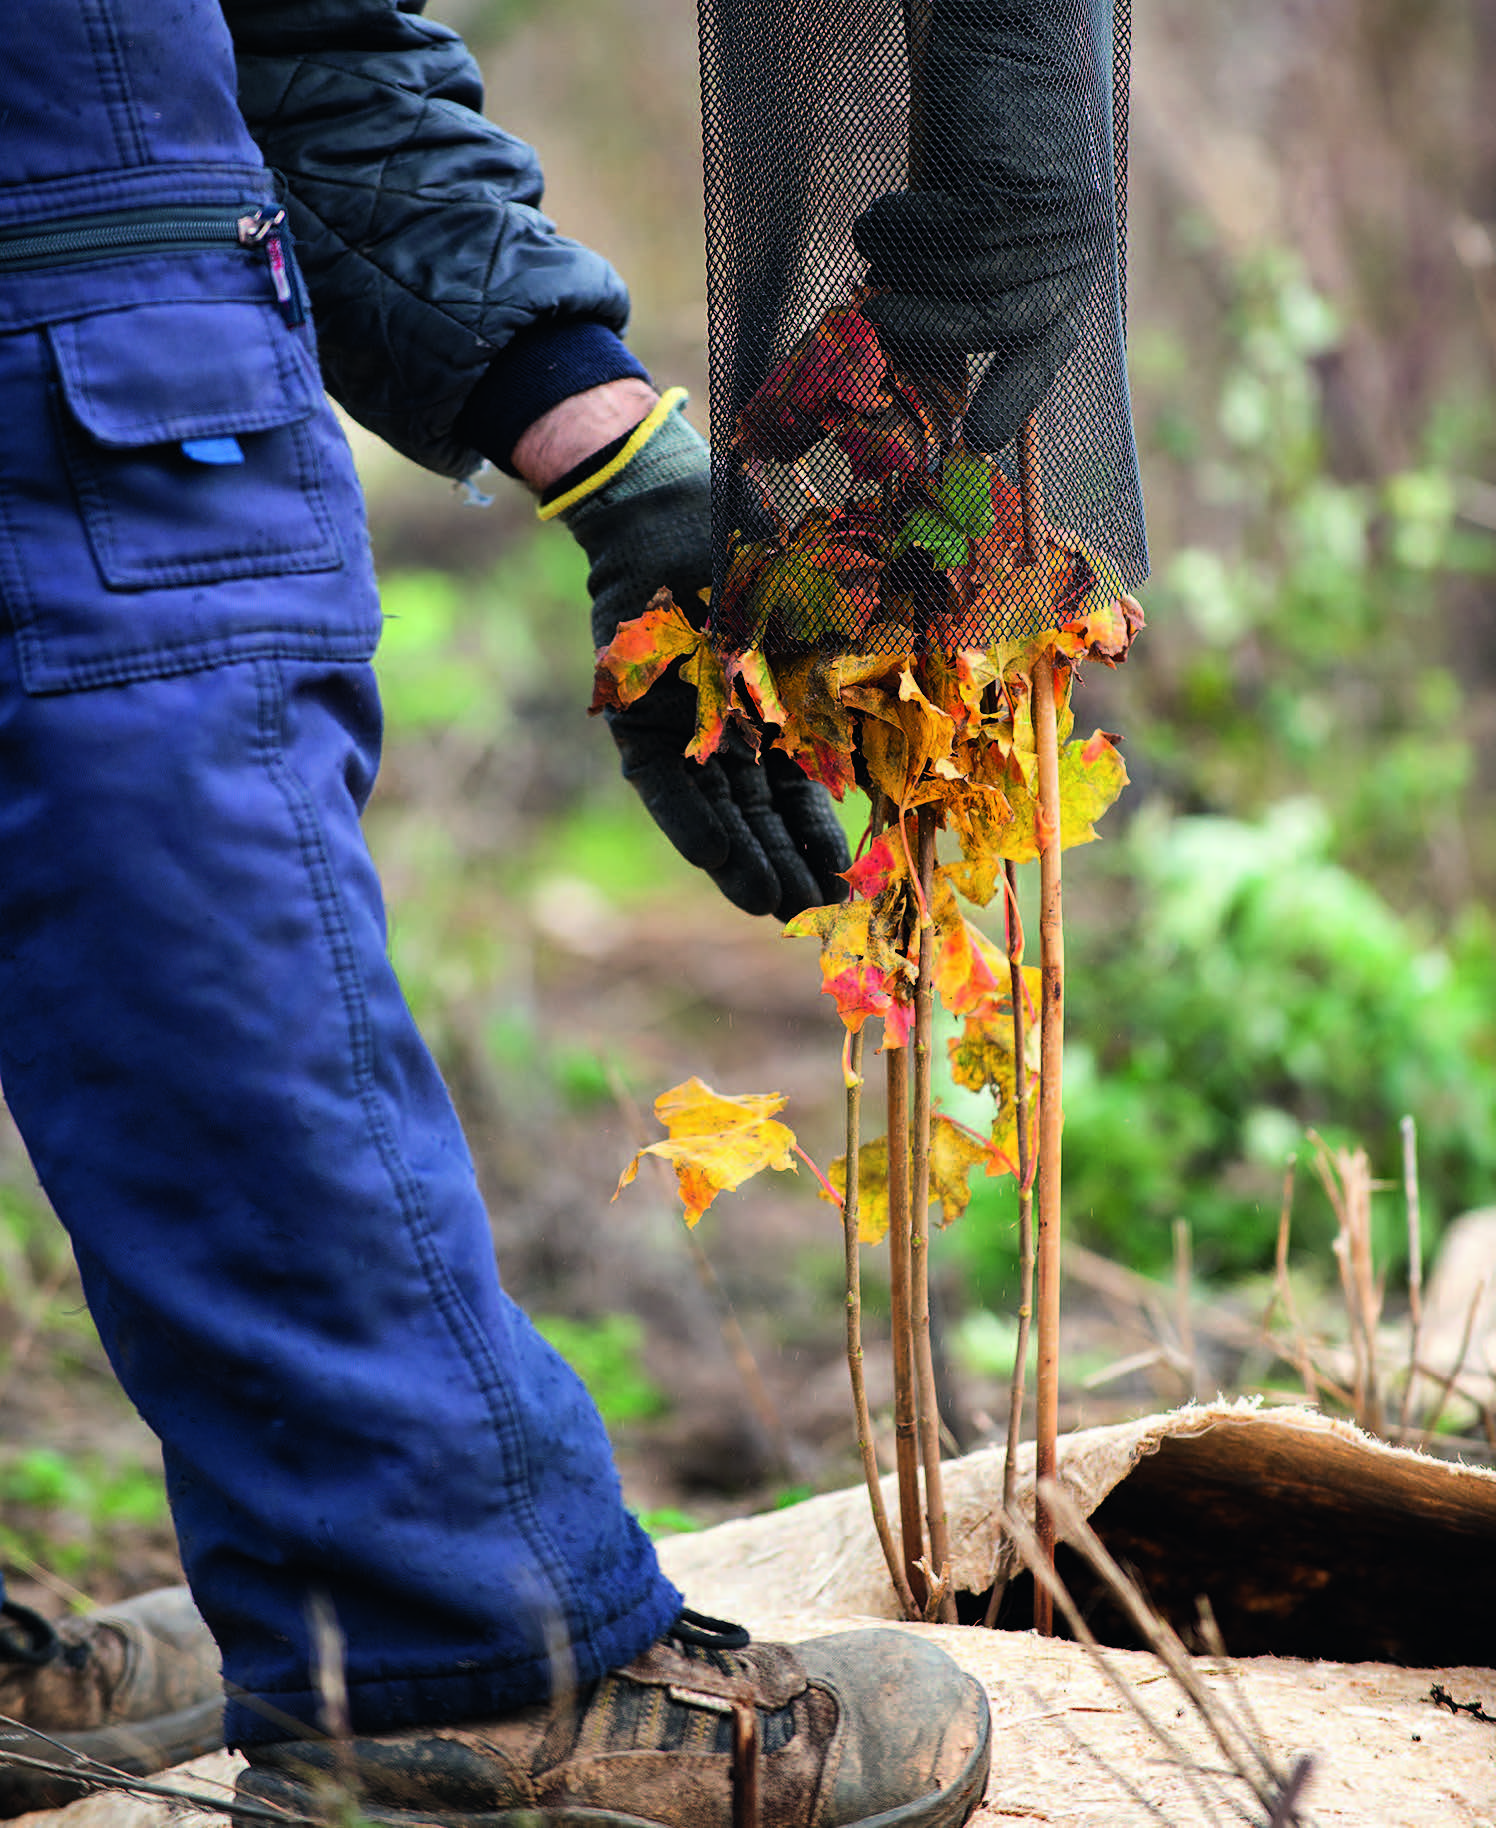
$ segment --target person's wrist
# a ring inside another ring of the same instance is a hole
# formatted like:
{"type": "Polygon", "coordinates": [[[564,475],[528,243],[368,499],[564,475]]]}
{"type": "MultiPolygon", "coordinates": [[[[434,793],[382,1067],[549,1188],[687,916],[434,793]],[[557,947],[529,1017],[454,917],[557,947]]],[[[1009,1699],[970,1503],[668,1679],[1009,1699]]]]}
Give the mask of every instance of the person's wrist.
{"type": "Polygon", "coordinates": [[[563,400],[536,420],[515,443],[512,458],[513,470],[534,490],[540,494],[649,416],[661,399],[651,384],[631,377],[605,383],[563,400]]]}

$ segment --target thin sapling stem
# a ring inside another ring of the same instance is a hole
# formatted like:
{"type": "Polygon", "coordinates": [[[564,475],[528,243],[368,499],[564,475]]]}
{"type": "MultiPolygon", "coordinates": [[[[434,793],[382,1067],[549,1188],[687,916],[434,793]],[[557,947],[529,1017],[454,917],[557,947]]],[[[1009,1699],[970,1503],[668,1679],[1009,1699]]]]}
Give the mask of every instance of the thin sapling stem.
{"type": "Polygon", "coordinates": [[[860,1135],[863,1035],[860,1031],[848,1036],[846,1103],[846,1191],[843,1203],[846,1304],[846,1345],[859,1449],[875,1527],[888,1570],[906,1618],[915,1622],[921,1617],[893,1538],[883,1500],[866,1389],[861,1324],[859,1212],[860,1135]]]}
{"type": "MultiPolygon", "coordinates": [[[[1010,859],[1004,865],[1006,899],[1005,925],[1009,965],[1015,1076],[1015,1117],[1017,1130],[1019,1222],[1019,1295],[1017,1336],[1010,1385],[1010,1401],[1004,1464],[1002,1505],[1005,1516],[1013,1513],[1016,1495],[1017,1454],[1021,1438],[1028,1347],[1031,1327],[1034,1271],[1033,1180],[1029,1130],[1029,1088],[1025,1054],[1027,1027],[1025,986],[1023,976],[1024,936],[1018,903],[1016,866],[1010,859]]],[[[997,1567],[982,1624],[993,1629],[1008,1582],[1011,1560],[1007,1547],[997,1567]]]]}
{"type": "MultiPolygon", "coordinates": [[[[934,933],[929,923],[920,923],[914,1021],[914,1085],[911,1146],[911,1287],[914,1354],[919,1400],[919,1426],[931,1559],[936,1583],[944,1580],[950,1563],[941,1465],[940,1419],[931,1341],[928,1273],[929,1243],[931,1084],[933,1045],[933,973],[934,933]]],[[[935,808],[925,805],[917,813],[918,878],[923,905],[928,908],[933,877],[936,830],[935,808]]],[[[937,1615],[947,1623],[956,1623],[954,1598],[946,1581],[937,1615]]]]}
{"type": "MultiPolygon", "coordinates": [[[[1058,1407],[1064,961],[1061,907],[1061,829],[1055,677],[1052,659],[1047,651],[1035,662],[1031,682],[1031,707],[1035,730],[1040,824],[1046,835],[1040,854],[1041,1062],[1038,1161],[1039,1208],[1037,1253],[1036,1492],[1056,1474],[1058,1407]]],[[[1017,439],[1021,514],[1025,564],[1036,564],[1048,546],[1037,419],[1032,414],[1021,426],[1017,439]]],[[[1051,1569],[1054,1563],[1054,1520],[1042,1495],[1036,1499],[1037,1535],[1051,1569]]],[[[1053,1601],[1048,1585],[1035,1583],[1035,1625],[1042,1635],[1053,1635],[1053,1601]]]]}
{"type": "Polygon", "coordinates": [[[911,1254],[908,1048],[902,1045],[885,1049],[889,1206],[890,1292],[894,1397],[895,1451],[904,1565],[911,1589],[922,1606],[926,1586],[918,1566],[924,1551],[918,1469],[917,1398],[913,1361],[911,1254]]]}

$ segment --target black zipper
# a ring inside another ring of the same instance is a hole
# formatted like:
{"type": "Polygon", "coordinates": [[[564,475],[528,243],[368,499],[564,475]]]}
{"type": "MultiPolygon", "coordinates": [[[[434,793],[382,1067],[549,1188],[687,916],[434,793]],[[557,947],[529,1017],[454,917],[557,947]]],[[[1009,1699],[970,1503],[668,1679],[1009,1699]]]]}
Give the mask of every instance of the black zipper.
{"type": "Polygon", "coordinates": [[[0,271],[33,271],[66,266],[104,257],[120,258],[191,249],[241,248],[265,258],[283,315],[292,326],[306,322],[305,300],[298,270],[291,255],[291,237],[284,209],[276,205],[256,205],[243,208],[136,210],[91,217],[78,217],[54,227],[0,231],[0,271]]]}

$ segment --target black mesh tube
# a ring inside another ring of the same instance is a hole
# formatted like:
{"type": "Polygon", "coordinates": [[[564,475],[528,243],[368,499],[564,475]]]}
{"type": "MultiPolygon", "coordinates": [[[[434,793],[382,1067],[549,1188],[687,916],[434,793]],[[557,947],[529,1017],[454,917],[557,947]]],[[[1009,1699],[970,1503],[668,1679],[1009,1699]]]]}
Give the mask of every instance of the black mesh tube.
{"type": "Polygon", "coordinates": [[[1091,588],[1131,589],[1147,574],[1146,548],[1122,348],[1127,42],[1126,1],[1047,0],[701,0],[716,577],[712,628],[724,647],[878,649],[937,634],[945,645],[982,645],[1059,620],[1091,588]],[[1054,589],[1057,556],[1025,608],[1004,569],[1004,541],[1018,570],[1052,551],[1072,556],[1070,597],[1054,589]],[[1017,504],[1020,432],[1044,537],[1022,546],[1017,504]]]}

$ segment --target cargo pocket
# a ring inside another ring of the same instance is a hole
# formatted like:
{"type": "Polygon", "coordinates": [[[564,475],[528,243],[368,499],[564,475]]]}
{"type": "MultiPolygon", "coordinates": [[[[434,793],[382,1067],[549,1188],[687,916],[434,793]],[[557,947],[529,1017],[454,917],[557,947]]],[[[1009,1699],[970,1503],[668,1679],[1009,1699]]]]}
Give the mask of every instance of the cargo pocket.
{"type": "Polygon", "coordinates": [[[310,352],[269,313],[252,305],[151,306],[53,326],[48,334],[57,368],[63,448],[101,580],[115,590],[204,583],[265,573],[328,569],[338,565],[340,553],[308,426],[322,399],[310,352]]]}
{"type": "Polygon", "coordinates": [[[380,626],[360,497],[345,441],[324,398],[314,354],[272,308],[249,302],[200,300],[135,306],[49,324],[37,343],[37,412],[30,431],[14,441],[0,429],[0,507],[15,547],[19,590],[14,613],[24,680],[33,692],[100,684],[272,653],[293,657],[368,658],[380,626]]]}

